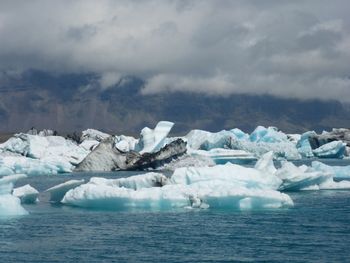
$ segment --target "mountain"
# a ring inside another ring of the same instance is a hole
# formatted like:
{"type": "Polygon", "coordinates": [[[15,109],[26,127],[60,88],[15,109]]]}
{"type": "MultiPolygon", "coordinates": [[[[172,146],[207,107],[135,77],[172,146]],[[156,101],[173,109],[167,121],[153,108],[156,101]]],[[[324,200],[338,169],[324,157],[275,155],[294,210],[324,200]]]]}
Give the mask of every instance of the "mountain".
{"type": "Polygon", "coordinates": [[[88,128],[94,128],[113,133],[118,133],[138,134],[141,128],[145,126],[153,127],[160,120],[167,120],[175,122],[174,134],[183,134],[193,128],[197,128],[215,131],[237,127],[245,131],[251,131],[258,125],[275,126],[286,132],[302,132],[308,130],[320,131],[334,127],[350,127],[350,107],[337,101],[331,101],[284,99],[266,95],[254,95],[238,94],[227,96],[211,96],[197,93],[177,92],[148,95],[141,94],[141,90],[144,85],[143,80],[133,77],[126,77],[116,85],[107,89],[102,89],[98,82],[99,77],[95,74],[64,74],[58,75],[45,72],[32,70],[18,76],[14,76],[3,74],[0,80],[0,132],[12,132],[25,131],[33,127],[40,129],[49,128],[62,132],[79,131],[88,128]]]}

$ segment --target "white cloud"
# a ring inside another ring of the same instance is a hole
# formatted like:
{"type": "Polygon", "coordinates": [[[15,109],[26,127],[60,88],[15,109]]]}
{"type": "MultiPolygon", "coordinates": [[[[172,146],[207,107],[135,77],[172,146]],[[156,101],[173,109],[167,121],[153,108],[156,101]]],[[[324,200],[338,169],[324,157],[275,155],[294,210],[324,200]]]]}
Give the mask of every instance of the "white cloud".
{"type": "Polygon", "coordinates": [[[212,94],[243,93],[266,93],[287,97],[333,99],[350,101],[349,70],[350,18],[347,11],[350,7],[350,2],[346,0],[327,1],[323,0],[297,1],[268,0],[264,1],[250,0],[224,1],[186,1],[182,0],[116,1],[101,0],[53,1],[36,0],[38,1],[0,1],[0,71],[19,71],[29,69],[38,69],[59,72],[93,72],[101,75],[100,84],[105,88],[119,82],[122,76],[134,75],[147,80],[144,93],[182,91],[202,92],[212,94]]]}

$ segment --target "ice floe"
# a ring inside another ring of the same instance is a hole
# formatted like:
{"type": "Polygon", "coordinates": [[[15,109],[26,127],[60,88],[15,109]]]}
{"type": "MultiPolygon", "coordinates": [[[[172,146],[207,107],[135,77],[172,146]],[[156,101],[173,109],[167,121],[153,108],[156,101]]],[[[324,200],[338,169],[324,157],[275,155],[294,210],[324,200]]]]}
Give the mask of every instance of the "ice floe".
{"type": "Polygon", "coordinates": [[[54,174],[71,172],[74,166],[61,157],[46,157],[41,159],[37,159],[29,158],[22,156],[0,156],[0,175],[6,175],[22,173],[26,174],[30,176],[43,175],[49,175],[54,174]]]}
{"type": "Polygon", "coordinates": [[[22,204],[32,204],[37,202],[38,200],[39,192],[34,188],[28,184],[25,185],[17,188],[14,188],[12,194],[17,197],[20,198],[22,204]]]}
{"type": "Polygon", "coordinates": [[[50,201],[55,202],[60,202],[64,196],[69,190],[74,188],[84,183],[86,181],[83,179],[79,180],[70,180],[68,181],[52,187],[46,190],[45,192],[49,192],[50,194],[50,201]]]}
{"type": "Polygon", "coordinates": [[[162,175],[157,173],[150,173],[131,177],[123,179],[115,179],[93,178],[87,183],[68,191],[62,199],[62,203],[69,205],[91,208],[110,209],[117,210],[140,209],[165,210],[179,208],[198,208],[231,209],[243,210],[250,209],[263,209],[289,207],[294,204],[288,195],[276,191],[282,182],[278,177],[253,168],[249,168],[229,163],[226,164],[209,167],[189,167],[176,169],[172,176],[168,179],[162,175]]]}
{"type": "Polygon", "coordinates": [[[28,213],[21,205],[21,200],[17,197],[13,195],[12,194],[14,183],[18,180],[26,177],[26,175],[20,174],[14,174],[16,175],[11,175],[0,178],[0,217],[6,217],[11,216],[24,215],[28,213]]]}
{"type": "Polygon", "coordinates": [[[314,155],[320,158],[338,158],[340,159],[344,157],[345,152],[346,148],[346,144],[340,141],[333,141],[328,143],[327,143],[314,150],[313,151],[314,155]]]}
{"type": "Polygon", "coordinates": [[[140,139],[138,143],[137,150],[141,153],[149,153],[159,151],[164,145],[165,138],[166,138],[172,128],[174,124],[174,123],[166,121],[160,121],[153,130],[147,127],[143,128],[141,132],[140,139]]]}

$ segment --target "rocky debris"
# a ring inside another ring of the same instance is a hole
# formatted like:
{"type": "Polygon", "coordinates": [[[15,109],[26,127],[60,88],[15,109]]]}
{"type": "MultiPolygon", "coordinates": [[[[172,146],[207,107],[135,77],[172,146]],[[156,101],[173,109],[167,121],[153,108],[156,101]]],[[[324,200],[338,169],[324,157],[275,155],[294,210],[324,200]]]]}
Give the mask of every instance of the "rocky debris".
{"type": "Polygon", "coordinates": [[[350,146],[350,129],[344,128],[335,128],[329,132],[325,132],[319,135],[317,134],[309,136],[309,141],[312,149],[316,149],[325,144],[329,143],[333,141],[341,141],[345,143],[349,148],[350,146]]]}
{"type": "Polygon", "coordinates": [[[182,139],[178,139],[165,146],[155,153],[145,153],[141,154],[137,152],[133,151],[124,152],[115,147],[115,142],[114,137],[110,136],[99,144],[75,169],[75,171],[103,171],[126,170],[143,170],[149,168],[155,168],[166,163],[183,154],[186,153],[186,143],[182,139]]]}

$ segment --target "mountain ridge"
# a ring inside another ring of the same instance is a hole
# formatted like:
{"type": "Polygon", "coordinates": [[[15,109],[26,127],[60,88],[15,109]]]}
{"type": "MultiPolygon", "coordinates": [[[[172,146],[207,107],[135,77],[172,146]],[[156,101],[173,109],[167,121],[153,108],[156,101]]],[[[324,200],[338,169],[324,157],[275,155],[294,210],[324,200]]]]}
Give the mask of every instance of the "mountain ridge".
{"type": "Polygon", "coordinates": [[[190,92],[179,92],[148,94],[142,94],[141,90],[145,84],[140,78],[128,77],[108,89],[102,89],[99,84],[99,77],[95,74],[65,74],[57,75],[40,71],[27,71],[19,77],[2,77],[0,81],[0,132],[14,132],[25,131],[33,127],[40,129],[48,128],[63,132],[79,131],[88,128],[93,128],[113,133],[119,133],[138,134],[141,128],[145,126],[153,127],[159,120],[167,120],[175,122],[174,134],[183,134],[192,129],[203,129],[211,131],[218,131],[224,129],[239,128],[250,133],[257,125],[270,126],[275,126],[286,132],[294,133],[309,130],[320,131],[334,127],[350,127],[350,107],[337,101],[304,100],[280,98],[269,95],[254,95],[240,94],[215,96],[190,92]]]}

